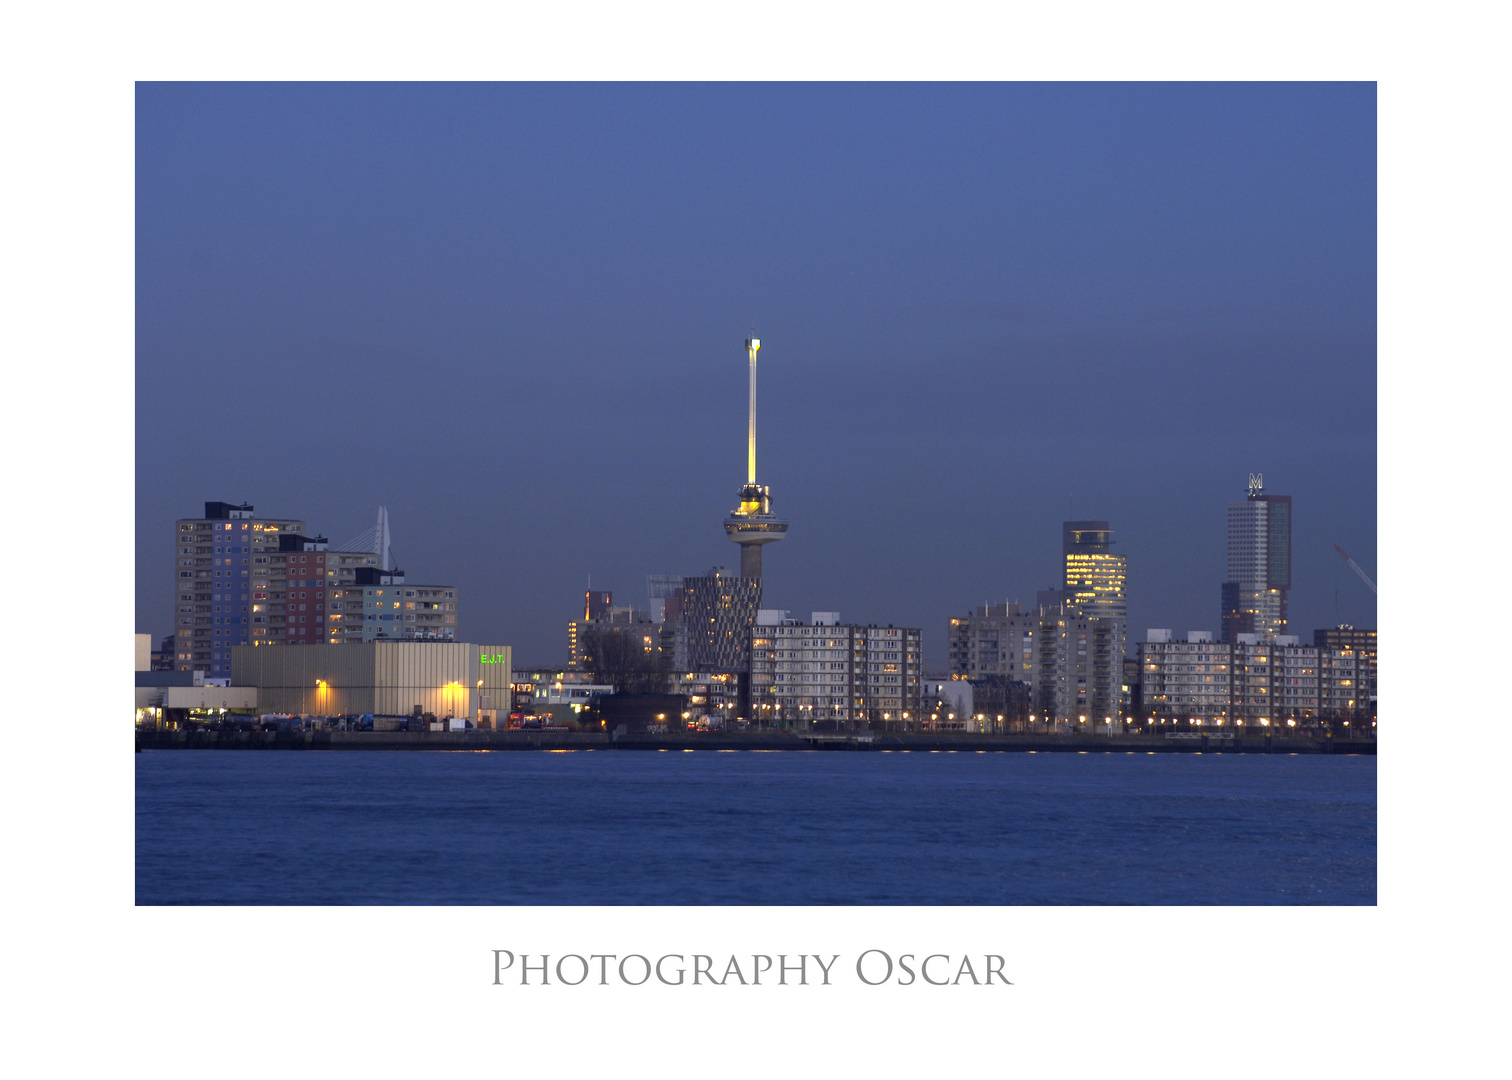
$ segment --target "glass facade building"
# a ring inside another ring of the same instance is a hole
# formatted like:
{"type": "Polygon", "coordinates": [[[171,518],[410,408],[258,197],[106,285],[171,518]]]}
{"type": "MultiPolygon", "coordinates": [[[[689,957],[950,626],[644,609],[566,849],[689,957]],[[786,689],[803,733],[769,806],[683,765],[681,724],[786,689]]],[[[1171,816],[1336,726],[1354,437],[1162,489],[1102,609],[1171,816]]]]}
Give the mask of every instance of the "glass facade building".
{"type": "Polygon", "coordinates": [[[1127,575],[1127,557],[1110,551],[1112,531],[1107,521],[1068,521],[1063,524],[1064,593],[1066,601],[1086,618],[1127,621],[1126,579],[1127,575]]]}
{"type": "Polygon", "coordinates": [[[1224,641],[1235,642],[1240,634],[1255,634],[1265,641],[1286,633],[1288,619],[1287,602],[1291,581],[1291,543],[1292,509],[1290,496],[1262,494],[1257,476],[1245,501],[1228,504],[1227,576],[1221,590],[1221,615],[1224,641]]]}
{"type": "Polygon", "coordinates": [[[704,576],[683,578],[682,618],[687,630],[688,666],[691,671],[745,672],[749,670],[750,629],[755,623],[761,600],[761,578],[736,577],[723,567],[714,567],[704,576]]]}

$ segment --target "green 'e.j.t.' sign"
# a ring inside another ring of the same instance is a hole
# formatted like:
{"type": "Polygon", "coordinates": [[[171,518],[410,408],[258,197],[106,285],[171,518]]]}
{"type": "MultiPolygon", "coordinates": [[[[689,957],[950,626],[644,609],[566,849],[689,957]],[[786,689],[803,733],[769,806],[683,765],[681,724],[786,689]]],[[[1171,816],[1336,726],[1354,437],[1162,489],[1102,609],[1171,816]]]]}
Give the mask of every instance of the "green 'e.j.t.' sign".
{"type": "Polygon", "coordinates": [[[486,654],[480,654],[480,663],[485,664],[491,664],[504,663],[506,658],[502,655],[498,655],[490,656],[486,654]]]}

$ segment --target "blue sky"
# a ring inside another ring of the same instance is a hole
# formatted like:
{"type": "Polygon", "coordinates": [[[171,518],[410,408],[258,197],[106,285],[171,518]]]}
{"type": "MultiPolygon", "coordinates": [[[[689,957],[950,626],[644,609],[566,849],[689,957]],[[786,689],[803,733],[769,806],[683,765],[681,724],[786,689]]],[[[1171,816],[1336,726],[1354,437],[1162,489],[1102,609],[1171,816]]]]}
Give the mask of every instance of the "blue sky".
{"type": "Polygon", "coordinates": [[[390,507],[396,549],[411,578],[460,585],[466,638],[515,644],[517,663],[559,663],[586,582],[643,603],[647,573],[693,573],[739,561],[719,526],[744,478],[745,338],[753,324],[762,338],[759,473],[793,528],[765,557],[768,605],[923,627],[929,661],[942,663],[946,619],[986,600],[1031,599],[1058,578],[1060,523],[1067,515],[1109,519],[1130,562],[1131,638],[1148,626],[1217,629],[1227,501],[1242,498],[1249,471],[1295,501],[1293,628],[1375,623],[1375,600],[1332,550],[1335,542],[1376,570],[1376,98],[1373,84],[142,84],[137,93],[137,627],[159,635],[171,629],[171,523],[212,499],[245,500],[342,541],[370,526],[380,502],[390,507]]]}

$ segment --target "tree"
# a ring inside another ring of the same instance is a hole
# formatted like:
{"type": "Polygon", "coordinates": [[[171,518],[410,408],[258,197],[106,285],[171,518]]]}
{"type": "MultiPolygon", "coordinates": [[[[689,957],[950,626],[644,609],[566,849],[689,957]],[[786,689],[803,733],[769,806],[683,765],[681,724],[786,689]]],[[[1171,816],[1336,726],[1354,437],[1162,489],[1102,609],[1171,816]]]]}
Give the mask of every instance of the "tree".
{"type": "Polygon", "coordinates": [[[658,648],[645,648],[641,635],[630,628],[602,627],[588,629],[584,635],[585,659],[596,682],[613,686],[615,693],[666,693],[670,674],[670,658],[658,648]]]}

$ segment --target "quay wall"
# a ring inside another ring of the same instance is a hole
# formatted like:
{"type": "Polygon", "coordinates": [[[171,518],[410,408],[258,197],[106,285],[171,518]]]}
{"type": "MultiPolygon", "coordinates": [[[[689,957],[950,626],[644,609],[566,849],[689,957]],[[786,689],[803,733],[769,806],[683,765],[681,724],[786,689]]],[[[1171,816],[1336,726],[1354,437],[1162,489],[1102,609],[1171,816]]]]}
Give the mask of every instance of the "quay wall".
{"type": "Polygon", "coordinates": [[[165,731],[137,730],[136,750],[178,749],[500,751],[520,750],[765,751],[838,751],[1122,753],[1376,754],[1376,740],[1314,737],[1267,737],[1174,739],[1142,735],[1110,736],[941,734],[878,734],[869,741],[831,737],[819,740],[786,733],[711,733],[613,736],[605,733],[473,730],[460,732],[293,732],[165,731]]]}

